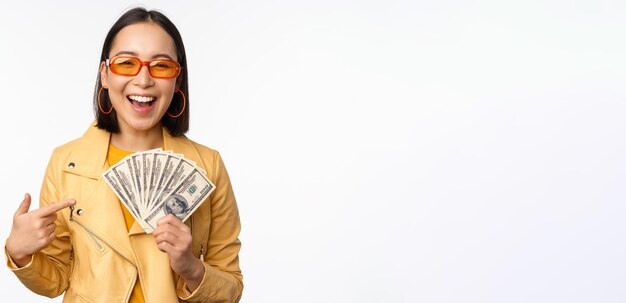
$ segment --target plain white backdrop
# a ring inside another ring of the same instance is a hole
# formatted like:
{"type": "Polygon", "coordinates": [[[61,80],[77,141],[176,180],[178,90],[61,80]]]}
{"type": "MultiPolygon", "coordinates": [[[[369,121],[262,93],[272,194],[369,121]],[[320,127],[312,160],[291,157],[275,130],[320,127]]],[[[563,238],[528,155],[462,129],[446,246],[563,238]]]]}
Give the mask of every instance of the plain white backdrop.
{"type": "MultiPolygon", "coordinates": [[[[136,5],[163,11],[179,27],[186,45],[189,63],[191,118],[190,138],[221,151],[233,182],[241,214],[243,247],[240,254],[245,286],[242,303],[285,302],[626,302],[626,191],[624,185],[626,178],[626,1],[593,0],[503,1],[494,0],[374,1],[149,1],[143,2],[17,1],[0,3],[0,113],[3,209],[0,220],[0,236],[7,239],[13,214],[26,191],[37,200],[44,169],[53,148],[81,135],[93,119],[92,98],[102,44],[108,29],[125,10],[136,5]]],[[[27,290],[8,269],[0,271],[0,302],[50,302],[27,290]]]]}

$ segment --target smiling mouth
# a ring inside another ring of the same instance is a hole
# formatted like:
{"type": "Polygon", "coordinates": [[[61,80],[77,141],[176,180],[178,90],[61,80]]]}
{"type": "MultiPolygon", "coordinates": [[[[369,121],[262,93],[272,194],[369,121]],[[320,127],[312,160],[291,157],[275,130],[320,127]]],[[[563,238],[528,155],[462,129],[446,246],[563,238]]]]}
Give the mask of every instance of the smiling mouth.
{"type": "Polygon", "coordinates": [[[132,95],[126,97],[128,98],[127,99],[135,106],[139,108],[147,108],[151,106],[156,100],[156,98],[154,97],[132,95]]]}

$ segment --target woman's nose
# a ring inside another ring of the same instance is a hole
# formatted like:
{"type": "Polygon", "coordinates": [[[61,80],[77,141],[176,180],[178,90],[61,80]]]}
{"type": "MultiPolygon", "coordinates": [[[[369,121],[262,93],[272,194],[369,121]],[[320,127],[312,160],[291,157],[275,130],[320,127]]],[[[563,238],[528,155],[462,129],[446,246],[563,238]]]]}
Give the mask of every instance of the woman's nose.
{"type": "Polygon", "coordinates": [[[135,84],[140,87],[149,87],[153,85],[154,84],[154,80],[149,73],[149,69],[148,66],[142,65],[140,70],[138,74],[135,77],[135,84]]]}

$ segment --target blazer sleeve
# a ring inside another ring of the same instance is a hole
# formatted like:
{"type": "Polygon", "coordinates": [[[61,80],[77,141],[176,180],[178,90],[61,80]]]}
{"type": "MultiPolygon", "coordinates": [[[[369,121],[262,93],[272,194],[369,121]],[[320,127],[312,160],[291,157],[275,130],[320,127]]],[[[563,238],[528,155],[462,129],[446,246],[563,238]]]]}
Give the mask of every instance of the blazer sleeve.
{"type": "MultiPolygon", "coordinates": [[[[61,212],[70,211],[65,209],[57,212],[56,227],[56,237],[50,245],[42,250],[34,254],[30,263],[23,267],[18,268],[5,251],[7,259],[7,265],[16,275],[23,284],[32,291],[40,295],[51,297],[56,297],[63,293],[69,286],[69,278],[71,263],[70,257],[71,253],[70,235],[67,223],[63,218],[61,212]]],[[[48,164],[41,190],[40,197],[40,208],[60,200],[60,196],[56,185],[59,179],[59,161],[55,151],[52,156],[48,164]]]]}
{"type": "Polygon", "coordinates": [[[229,177],[219,153],[215,152],[213,163],[215,190],[211,195],[209,199],[211,210],[211,220],[208,244],[203,263],[205,270],[204,276],[198,288],[192,294],[188,291],[183,279],[179,277],[177,284],[177,292],[180,299],[189,302],[239,302],[243,289],[242,275],[240,270],[238,254],[241,246],[238,236],[241,228],[238,209],[229,177]]]}

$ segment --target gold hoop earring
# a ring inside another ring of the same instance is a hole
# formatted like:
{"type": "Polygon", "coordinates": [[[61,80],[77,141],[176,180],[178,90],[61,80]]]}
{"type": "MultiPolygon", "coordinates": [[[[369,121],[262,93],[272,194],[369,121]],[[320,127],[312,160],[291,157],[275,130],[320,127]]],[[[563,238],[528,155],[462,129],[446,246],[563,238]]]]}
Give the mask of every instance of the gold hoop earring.
{"type": "Polygon", "coordinates": [[[102,105],[101,107],[101,102],[100,97],[101,93],[104,88],[105,87],[101,87],[99,90],[97,98],[97,102],[100,110],[102,114],[107,115],[111,113],[113,109],[112,103],[111,106],[111,107],[109,111],[104,111],[102,105]]]}
{"type": "Polygon", "coordinates": [[[176,118],[183,114],[184,111],[186,106],[186,98],[183,92],[179,89],[177,89],[175,93],[177,92],[181,94],[183,98],[183,106],[181,111],[177,115],[173,115],[168,112],[165,112],[172,118],[176,118]]]}

